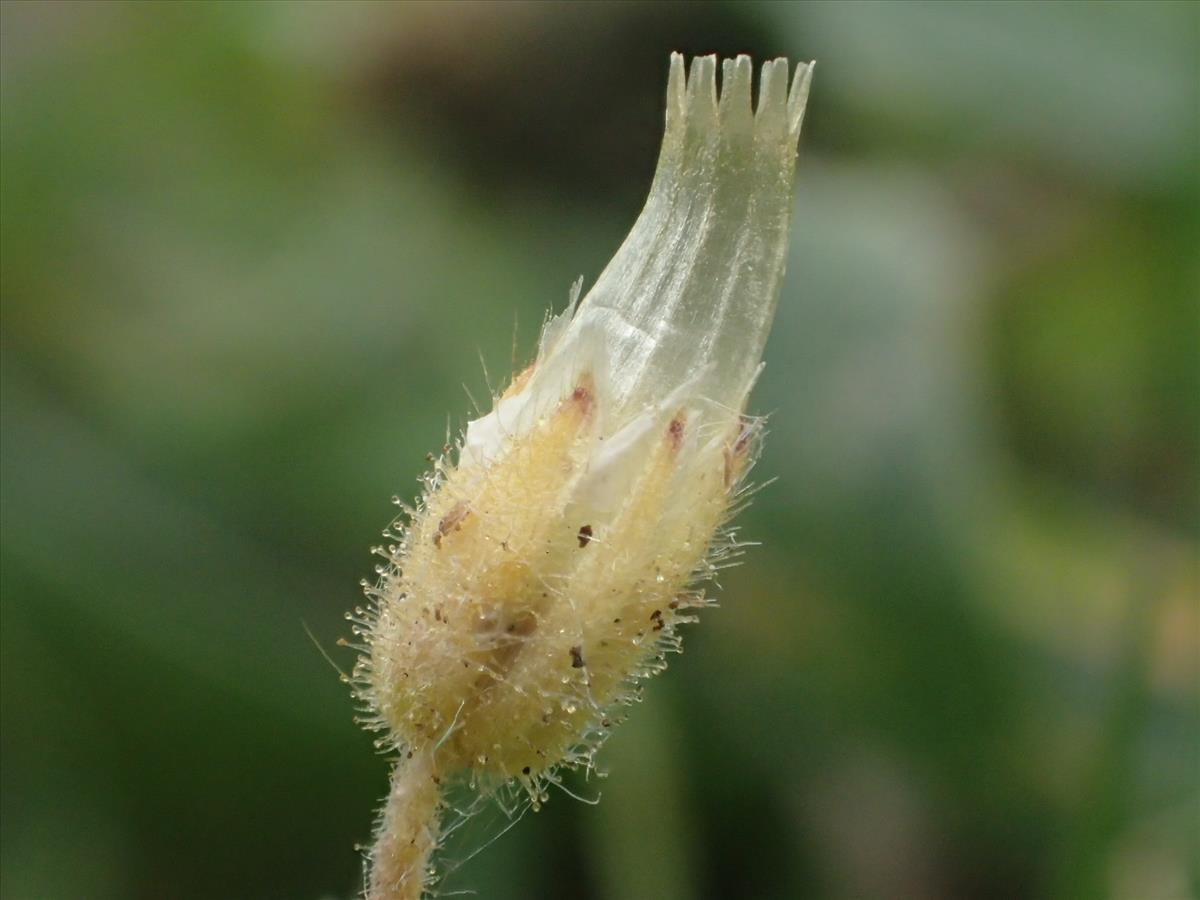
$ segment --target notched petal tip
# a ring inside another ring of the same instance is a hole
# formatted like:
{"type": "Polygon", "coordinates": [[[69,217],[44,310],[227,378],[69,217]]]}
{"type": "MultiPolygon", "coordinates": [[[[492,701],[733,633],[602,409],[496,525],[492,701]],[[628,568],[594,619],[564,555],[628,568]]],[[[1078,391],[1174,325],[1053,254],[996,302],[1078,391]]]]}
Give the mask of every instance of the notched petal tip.
{"type": "Polygon", "coordinates": [[[666,129],[668,136],[680,124],[684,115],[686,100],[686,78],[684,56],[678,52],[672,52],[670,59],[670,65],[667,90],[666,111],[666,129]]]}
{"type": "Polygon", "coordinates": [[[716,120],[718,99],[716,79],[716,69],[717,57],[713,55],[692,58],[686,83],[685,100],[685,112],[690,128],[696,133],[710,128],[716,120]]]}
{"type": "Polygon", "coordinates": [[[750,126],[752,122],[751,95],[753,68],[750,58],[744,54],[734,59],[725,59],[722,64],[721,93],[719,103],[720,120],[722,130],[734,129],[741,130],[750,126]]]}
{"type": "Polygon", "coordinates": [[[788,98],[788,120],[790,132],[798,139],[807,103],[815,61],[797,64],[788,98]]]}
{"type": "Polygon", "coordinates": [[[753,135],[755,145],[779,142],[782,149],[795,150],[806,104],[814,63],[797,63],[789,83],[789,62],[783,57],[767,61],[760,68],[757,107],[752,106],[754,63],[746,54],[719,60],[716,55],[697,56],[688,61],[678,52],[671,55],[666,104],[667,133],[664,145],[674,146],[680,139],[692,146],[718,138],[733,149],[751,146],[749,141],[737,137],[753,135]],[[717,83],[717,63],[721,66],[720,88],[717,83]]]}
{"type": "Polygon", "coordinates": [[[786,59],[781,58],[765,62],[761,69],[758,104],[755,115],[758,124],[781,120],[784,114],[786,104],[788,63],[786,59]]]}

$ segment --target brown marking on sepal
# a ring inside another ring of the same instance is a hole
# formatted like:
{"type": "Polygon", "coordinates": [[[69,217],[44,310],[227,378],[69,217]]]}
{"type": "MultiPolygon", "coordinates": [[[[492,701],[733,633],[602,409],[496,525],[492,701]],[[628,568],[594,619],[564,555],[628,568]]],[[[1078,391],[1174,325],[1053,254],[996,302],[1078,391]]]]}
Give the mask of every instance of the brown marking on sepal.
{"type": "Polygon", "coordinates": [[[582,649],[581,645],[574,645],[569,649],[573,668],[585,668],[585,663],[582,654],[582,649]]]}
{"type": "Polygon", "coordinates": [[[595,400],[592,380],[590,376],[584,376],[579,382],[572,392],[570,399],[572,403],[576,404],[584,414],[589,413],[595,400]]]}
{"type": "Polygon", "coordinates": [[[682,445],[685,429],[685,414],[681,411],[672,419],[667,429],[667,439],[672,453],[678,452],[682,445]]]}
{"type": "Polygon", "coordinates": [[[460,530],[463,521],[470,513],[470,505],[465,501],[458,501],[439,522],[436,532],[433,537],[433,542],[436,547],[440,548],[444,536],[452,531],[460,530]]]}
{"type": "Polygon", "coordinates": [[[724,484],[727,489],[731,487],[737,479],[746,460],[750,446],[758,430],[755,422],[743,415],[739,420],[738,429],[733,442],[724,448],[724,484]]]}
{"type": "Polygon", "coordinates": [[[522,637],[526,637],[534,633],[537,628],[537,615],[532,611],[527,609],[521,611],[515,615],[505,628],[506,633],[522,637]]]}
{"type": "Polygon", "coordinates": [[[577,537],[580,548],[586,547],[591,541],[593,536],[593,529],[591,525],[585,524],[579,529],[577,537]]]}

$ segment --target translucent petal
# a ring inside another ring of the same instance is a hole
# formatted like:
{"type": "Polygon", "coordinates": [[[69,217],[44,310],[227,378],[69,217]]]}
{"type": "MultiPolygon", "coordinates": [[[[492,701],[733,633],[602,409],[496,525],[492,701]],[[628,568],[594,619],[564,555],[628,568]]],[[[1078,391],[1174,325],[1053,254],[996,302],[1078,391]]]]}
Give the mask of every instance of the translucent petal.
{"type": "Polygon", "coordinates": [[[683,57],[675,53],[671,60],[665,134],[655,177],[643,211],[620,249],[589,292],[556,349],[561,353],[594,356],[593,342],[602,341],[609,397],[618,418],[645,404],[656,402],[701,371],[696,393],[723,406],[739,409],[756,373],[777,302],[784,269],[797,144],[812,66],[800,64],[787,91],[788,62],[782,58],[762,65],[758,113],[751,110],[752,62],[745,56],[723,62],[722,95],[718,101],[715,56],[694,58],[685,80],[683,57]]]}
{"type": "Polygon", "coordinates": [[[541,343],[536,369],[524,389],[498,403],[494,412],[469,424],[464,458],[485,461],[500,450],[506,437],[521,434],[559,400],[584,370],[594,378],[603,401],[602,433],[613,434],[668,398],[678,400],[681,385],[691,386],[683,400],[704,420],[739,413],[757,373],[782,283],[793,198],[793,178],[798,140],[813,65],[798,64],[789,88],[787,60],[778,58],[761,66],[757,111],[752,108],[752,63],[747,55],[723,61],[721,94],[718,99],[716,56],[696,57],[686,78],[682,55],[671,55],[665,131],[657,167],[646,205],[625,241],[576,310],[575,294],[567,311],[549,322],[541,343]]]}

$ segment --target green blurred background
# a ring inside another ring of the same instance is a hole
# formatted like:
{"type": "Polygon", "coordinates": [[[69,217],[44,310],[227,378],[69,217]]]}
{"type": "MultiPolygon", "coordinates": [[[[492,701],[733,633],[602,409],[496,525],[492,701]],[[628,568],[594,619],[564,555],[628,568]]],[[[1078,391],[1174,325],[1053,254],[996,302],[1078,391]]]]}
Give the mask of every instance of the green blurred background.
{"type": "MultiPolygon", "coordinates": [[[[304,629],[349,667],[335,646],[395,494],[413,495],[425,457],[472,412],[462,385],[486,402],[480,356],[497,379],[530,354],[544,309],[562,306],[577,274],[591,284],[635,218],[654,170],[669,50],[819,60],[802,147],[790,268],[754,409],[773,415],[759,477],[776,479],[741,522],[760,547],[724,579],[722,599],[600,756],[609,778],[574,784],[596,807],[559,795],[446,879],[484,899],[661,900],[736,898],[1180,898],[1200,895],[1200,739],[1198,231],[1200,13],[1196,4],[136,4],[2,4],[2,882],[3,898],[349,898],[387,765],[353,724],[349,696],[304,629]]],[[[452,865],[502,828],[498,813],[449,851],[452,865]]]]}

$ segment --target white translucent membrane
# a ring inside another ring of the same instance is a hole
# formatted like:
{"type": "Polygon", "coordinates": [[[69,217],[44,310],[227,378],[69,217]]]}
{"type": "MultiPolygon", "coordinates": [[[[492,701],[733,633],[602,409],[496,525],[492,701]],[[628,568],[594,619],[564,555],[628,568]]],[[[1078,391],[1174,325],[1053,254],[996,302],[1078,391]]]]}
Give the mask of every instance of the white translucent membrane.
{"type": "Polygon", "coordinates": [[[722,91],[718,100],[716,56],[694,57],[686,79],[682,55],[671,54],[664,139],[646,206],[620,248],[576,310],[575,293],[567,310],[546,325],[533,375],[521,392],[500,402],[491,414],[469,424],[463,460],[481,462],[501,451],[507,439],[524,432],[566,394],[583,373],[593,377],[600,418],[600,436],[610,438],[613,445],[630,443],[662,416],[686,406],[690,423],[725,419],[740,412],[756,376],[777,303],[783,273],[793,199],[793,179],[798,141],[813,65],[799,64],[788,87],[788,61],[779,58],[762,65],[757,109],[752,109],[752,62],[746,55],[722,62],[722,91]]]}

